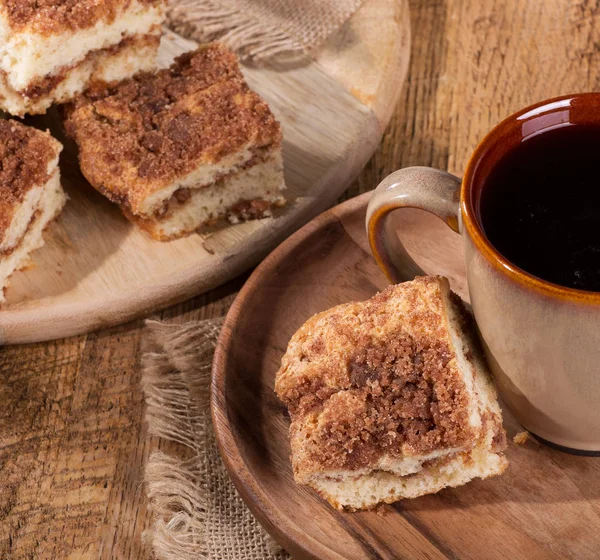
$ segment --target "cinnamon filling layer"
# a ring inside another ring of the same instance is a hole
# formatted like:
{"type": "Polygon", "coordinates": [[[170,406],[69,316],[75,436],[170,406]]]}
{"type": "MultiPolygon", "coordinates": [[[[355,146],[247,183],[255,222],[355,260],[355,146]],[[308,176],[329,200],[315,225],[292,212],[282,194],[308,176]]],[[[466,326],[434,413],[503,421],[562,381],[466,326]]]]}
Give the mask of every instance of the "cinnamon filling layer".
{"type": "MultiPolygon", "coordinates": [[[[406,479],[417,476],[422,473],[422,471],[433,468],[438,468],[452,462],[462,452],[454,452],[439,458],[433,459],[423,462],[419,471],[401,476],[401,478],[406,479]]],[[[337,482],[341,482],[349,480],[358,480],[364,476],[373,476],[379,474],[387,474],[396,476],[400,476],[397,472],[381,469],[374,469],[366,474],[342,476],[324,476],[321,478],[337,482]]]]}
{"type": "MultiPolygon", "coordinates": [[[[130,47],[135,44],[139,48],[146,46],[156,45],[157,49],[160,42],[160,36],[156,34],[151,33],[143,36],[138,36],[126,37],[118,44],[102,49],[89,52],[83,59],[76,63],[71,65],[61,67],[51,74],[33,82],[25,89],[20,91],[15,91],[15,93],[24,97],[35,100],[45,97],[58,87],[60,83],[64,81],[72,71],[86,64],[93,58],[109,55],[114,55],[130,47]]],[[[0,74],[5,87],[12,90],[6,78],[6,72],[0,70],[0,74]]]]}
{"type": "MultiPolygon", "coordinates": [[[[271,215],[270,211],[274,208],[283,206],[285,203],[283,199],[274,201],[267,201],[263,199],[255,199],[251,200],[241,200],[227,208],[220,214],[214,217],[209,218],[198,226],[198,231],[203,227],[213,226],[223,219],[234,217],[241,221],[246,221],[252,219],[258,219],[267,217],[271,215]]],[[[139,227],[148,231],[152,232],[156,220],[153,218],[145,218],[131,213],[126,206],[122,206],[121,209],[125,216],[139,227]]]]}
{"type": "Polygon", "coordinates": [[[229,208],[228,214],[232,214],[242,220],[246,221],[265,217],[273,205],[271,202],[261,199],[255,199],[253,200],[241,200],[229,208]]]}
{"type": "MultiPolygon", "coordinates": [[[[233,171],[218,175],[213,182],[207,184],[203,184],[192,187],[187,187],[176,190],[170,198],[163,201],[160,207],[156,209],[152,215],[154,219],[159,220],[164,219],[169,213],[169,211],[174,204],[183,205],[190,201],[192,195],[192,191],[213,186],[217,186],[228,178],[255,165],[265,162],[272,153],[264,148],[253,150],[253,156],[233,171]]],[[[240,211],[244,210],[240,206],[240,211]]],[[[237,213],[232,208],[232,212],[237,213]]],[[[240,201],[243,202],[251,202],[249,201],[240,201]]]]}
{"type": "Polygon", "coordinates": [[[38,207],[32,215],[24,232],[20,239],[11,247],[3,251],[0,251],[0,259],[10,256],[12,253],[20,248],[27,234],[30,230],[33,224],[38,220],[42,213],[42,212],[38,207]]]}

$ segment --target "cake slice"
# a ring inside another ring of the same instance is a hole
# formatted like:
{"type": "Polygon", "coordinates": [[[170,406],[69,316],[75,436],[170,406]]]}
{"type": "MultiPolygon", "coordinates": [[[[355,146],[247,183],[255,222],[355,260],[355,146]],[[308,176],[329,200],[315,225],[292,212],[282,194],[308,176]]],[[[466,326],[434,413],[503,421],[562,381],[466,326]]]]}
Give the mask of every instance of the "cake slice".
{"type": "Polygon", "coordinates": [[[0,301],[4,301],[4,292],[8,284],[8,280],[12,273],[28,264],[30,253],[44,244],[42,234],[47,225],[57,217],[66,202],[67,198],[61,186],[58,161],[63,146],[47,133],[11,120],[0,120],[0,288],[0,301]]]}
{"type": "Polygon", "coordinates": [[[158,240],[169,240],[189,234],[221,218],[228,218],[232,222],[269,216],[273,208],[284,203],[280,192],[284,187],[280,127],[266,103],[248,87],[240,71],[236,56],[218,42],[179,57],[170,68],[153,73],[143,73],[120,83],[93,87],[64,109],[66,131],[78,144],[81,170],[92,186],[119,205],[125,216],[158,240]]]}
{"type": "Polygon", "coordinates": [[[51,104],[68,101],[96,80],[120,80],[142,70],[148,70],[154,67],[161,34],[161,25],[164,18],[166,0],[58,0],[41,2],[37,0],[0,0],[0,108],[14,115],[44,113],[51,104]]]}
{"type": "Polygon", "coordinates": [[[508,465],[502,451],[507,443],[494,387],[461,300],[450,291],[447,279],[439,277],[420,277],[413,281],[389,287],[369,300],[341,305],[312,317],[292,337],[275,382],[276,392],[289,409],[292,458],[295,481],[312,487],[335,507],[356,510],[436,492],[445,487],[461,485],[476,477],[485,478],[502,473],[508,465]]]}

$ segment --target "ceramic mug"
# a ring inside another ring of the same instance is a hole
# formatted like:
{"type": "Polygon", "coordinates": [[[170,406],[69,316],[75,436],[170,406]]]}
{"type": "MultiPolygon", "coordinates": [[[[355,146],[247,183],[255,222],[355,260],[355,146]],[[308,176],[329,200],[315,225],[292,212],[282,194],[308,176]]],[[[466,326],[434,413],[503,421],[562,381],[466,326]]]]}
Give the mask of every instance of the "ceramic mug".
{"type": "Polygon", "coordinates": [[[600,293],[566,288],[543,280],[525,272],[502,256],[487,240],[482,227],[478,210],[484,180],[498,161],[513,147],[531,135],[571,123],[600,123],[600,94],[588,93],[553,99],[527,108],[509,117],[497,126],[481,141],[469,161],[463,180],[445,172],[425,167],[406,168],[391,174],[377,188],[369,204],[367,214],[367,231],[374,256],[390,280],[396,282],[424,274],[405,251],[388,218],[393,210],[410,207],[419,208],[435,214],[463,237],[465,250],[467,277],[471,304],[485,352],[500,395],[506,405],[524,427],[539,438],[564,450],[586,454],[600,454],[600,293]]]}

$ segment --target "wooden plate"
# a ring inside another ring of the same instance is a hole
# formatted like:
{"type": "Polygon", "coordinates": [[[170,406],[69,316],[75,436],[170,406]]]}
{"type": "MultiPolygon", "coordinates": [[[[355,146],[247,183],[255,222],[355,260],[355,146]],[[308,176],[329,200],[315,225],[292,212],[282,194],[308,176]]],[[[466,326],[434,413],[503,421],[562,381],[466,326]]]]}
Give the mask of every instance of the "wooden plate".
{"type": "MultiPolygon", "coordinates": [[[[374,152],[400,93],[408,65],[410,34],[407,0],[367,0],[341,31],[330,40],[314,62],[292,68],[246,67],[242,68],[251,86],[267,99],[283,126],[288,206],[275,217],[167,243],[155,242],[128,223],[116,207],[92,190],[78,171],[74,147],[68,143],[61,159],[63,182],[71,199],[57,223],[48,228],[45,247],[35,253],[33,267],[14,275],[0,317],[0,344],[38,341],[68,336],[123,322],[145,313],[185,299],[224,282],[259,262],[273,247],[301,225],[335,202],[374,152]]],[[[195,48],[196,44],[170,33],[164,38],[159,57],[160,65],[168,65],[176,54],[195,48]]],[[[62,127],[52,112],[44,119],[34,119],[38,126],[48,127],[59,137],[62,127]]]]}
{"type": "MultiPolygon", "coordinates": [[[[369,196],[368,192],[319,216],[278,247],[254,272],[232,306],[225,323],[213,364],[212,413],[222,456],[239,493],[267,530],[298,560],[309,559],[333,560],[421,558],[502,559],[597,558],[600,545],[600,460],[573,456],[549,449],[531,439],[519,447],[510,440],[521,428],[507,412],[504,417],[509,439],[509,470],[502,476],[484,481],[476,480],[462,487],[385,507],[382,516],[374,512],[338,513],[309,489],[294,484],[289,460],[288,417],[273,391],[274,376],[291,335],[310,315],[346,301],[366,299],[387,284],[371,256],[364,231],[365,211],[369,196]]],[[[399,228],[409,251],[427,272],[446,275],[459,295],[466,297],[461,238],[433,216],[414,210],[396,212],[399,228]]]]}

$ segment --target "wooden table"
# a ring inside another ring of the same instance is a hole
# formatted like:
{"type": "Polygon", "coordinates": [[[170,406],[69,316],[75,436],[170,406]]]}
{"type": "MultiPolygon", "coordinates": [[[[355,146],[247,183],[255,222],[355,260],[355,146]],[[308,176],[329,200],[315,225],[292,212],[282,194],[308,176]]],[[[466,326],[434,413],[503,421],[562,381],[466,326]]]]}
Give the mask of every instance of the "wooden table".
{"type": "MultiPolygon", "coordinates": [[[[141,320],[116,328],[55,342],[0,349],[0,558],[144,558],[141,534],[149,523],[141,480],[146,456],[160,445],[145,434],[139,360],[144,324],[141,320]]],[[[595,0],[528,2],[521,0],[410,0],[414,48],[408,78],[398,107],[379,149],[347,193],[346,198],[373,188],[388,172],[408,165],[429,165],[460,174],[478,140],[499,120],[527,104],[556,95],[600,88],[600,8],[595,0]]],[[[224,315],[245,278],[240,278],[226,285],[155,316],[176,323],[224,315]]]]}

